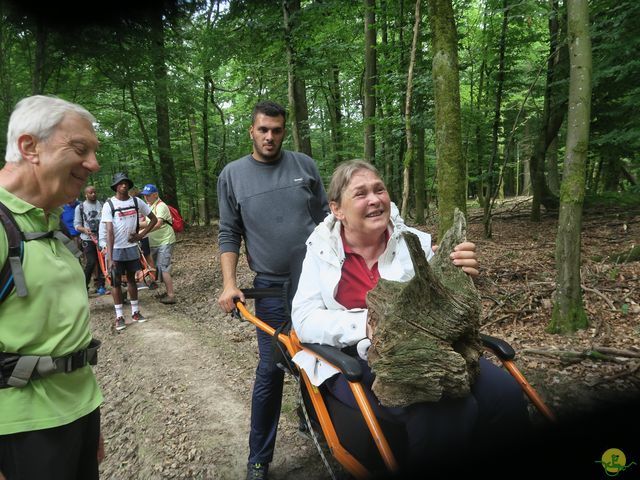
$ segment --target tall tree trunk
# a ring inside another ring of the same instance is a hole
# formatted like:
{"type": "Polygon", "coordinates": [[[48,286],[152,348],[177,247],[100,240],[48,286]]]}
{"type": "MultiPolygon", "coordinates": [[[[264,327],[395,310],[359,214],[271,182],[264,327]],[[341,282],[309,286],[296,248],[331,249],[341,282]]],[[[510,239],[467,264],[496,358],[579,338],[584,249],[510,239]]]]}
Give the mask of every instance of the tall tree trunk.
{"type": "Polygon", "coordinates": [[[484,122],[483,107],[485,82],[485,78],[487,67],[487,61],[486,61],[488,45],[487,34],[488,14],[490,6],[487,2],[483,11],[482,32],[482,49],[478,87],[478,91],[476,103],[475,128],[476,158],[475,159],[474,170],[477,181],[475,187],[478,199],[479,205],[483,206],[488,199],[485,199],[485,186],[483,169],[484,147],[484,140],[482,128],[484,122]]]}
{"type": "Polygon", "coordinates": [[[196,124],[196,119],[194,114],[191,111],[188,116],[188,125],[192,157],[197,181],[196,196],[197,213],[191,216],[193,222],[195,216],[195,220],[199,223],[200,219],[204,218],[204,204],[205,204],[203,192],[204,192],[204,173],[202,169],[202,165],[198,143],[198,138],[199,136],[196,124]]]}
{"type": "Polygon", "coordinates": [[[456,28],[451,0],[428,0],[432,35],[433,35],[433,65],[432,70],[435,98],[435,121],[439,212],[439,239],[452,226],[454,210],[458,207],[466,216],[466,184],[464,160],[462,155],[459,80],[456,28]]]}
{"type": "Polygon", "coordinates": [[[334,153],[334,166],[337,166],[343,160],[342,153],[343,146],[342,137],[342,103],[340,85],[340,72],[338,64],[333,64],[331,68],[329,83],[330,100],[328,107],[331,124],[331,135],[334,153]]]}
{"type": "Polygon", "coordinates": [[[582,298],[580,268],[581,262],[581,241],[582,209],[585,192],[585,167],[588,150],[592,81],[591,39],[589,29],[588,0],[572,0],[567,3],[568,11],[567,17],[570,60],[569,104],[567,122],[566,153],[561,187],[560,208],[556,246],[556,264],[557,273],[552,316],[548,331],[555,333],[570,333],[588,326],[588,319],[585,312],[582,298]]]}
{"type": "Polygon", "coordinates": [[[168,99],[168,78],[165,60],[164,29],[163,16],[161,12],[157,12],[152,18],[152,32],[153,38],[152,49],[156,115],[157,121],[157,137],[163,190],[162,194],[165,202],[175,206],[179,206],[176,184],[176,175],[174,163],[171,151],[170,138],[169,104],[168,99]]]}
{"type": "Polygon", "coordinates": [[[208,106],[209,98],[209,91],[212,86],[212,81],[211,74],[208,70],[203,77],[204,83],[202,102],[202,114],[201,112],[203,143],[202,168],[201,184],[203,200],[203,209],[202,216],[205,225],[209,225],[211,218],[211,206],[212,202],[211,198],[216,196],[211,194],[210,185],[211,187],[211,180],[209,166],[209,110],[208,106]]]}
{"type": "Polygon", "coordinates": [[[483,214],[484,234],[485,238],[491,238],[492,234],[492,225],[490,208],[493,200],[498,193],[494,191],[494,166],[498,159],[499,142],[498,139],[501,122],[501,111],[502,95],[505,73],[505,61],[506,39],[508,25],[509,13],[508,0],[503,0],[503,18],[501,30],[499,49],[499,63],[497,77],[497,86],[492,134],[492,152],[487,171],[487,176],[483,214]]]}
{"type": "Polygon", "coordinates": [[[129,95],[139,127],[147,152],[148,163],[152,173],[152,177],[156,183],[159,183],[160,178],[159,178],[157,166],[154,158],[153,147],[139,107],[135,93],[133,82],[129,82],[128,87],[129,95]]]}
{"type": "Polygon", "coordinates": [[[603,154],[605,162],[603,181],[604,181],[603,189],[606,191],[614,192],[618,190],[622,173],[622,161],[615,152],[607,152],[603,154]]]}
{"type": "Polygon", "coordinates": [[[564,59],[563,48],[558,48],[560,31],[557,15],[558,9],[558,0],[549,0],[551,11],[549,19],[550,53],[547,64],[547,76],[541,126],[539,135],[530,160],[530,170],[532,191],[533,195],[531,217],[532,221],[539,222],[541,218],[540,206],[544,205],[548,208],[557,208],[557,199],[548,188],[544,171],[546,152],[550,144],[557,135],[564,118],[564,103],[554,102],[553,97],[552,85],[559,75],[558,71],[564,59]]]}
{"type": "MultiPolygon", "coordinates": [[[[214,96],[215,88],[212,81],[210,91],[210,101],[218,113],[220,121],[220,127],[222,136],[219,156],[212,168],[213,172],[219,173],[223,167],[228,162],[226,149],[227,141],[227,132],[225,116],[223,110],[217,102],[214,96]]],[[[211,197],[211,202],[212,206],[211,211],[218,211],[217,200],[217,196],[215,191],[213,191],[211,197]]],[[[211,184],[216,185],[216,181],[212,181],[211,184]]]]}
{"type": "Polygon", "coordinates": [[[551,193],[556,196],[559,196],[560,184],[560,177],[558,169],[558,138],[556,135],[553,139],[547,150],[546,157],[547,184],[551,193]]]}
{"type": "Polygon", "coordinates": [[[428,216],[428,193],[425,184],[426,175],[425,168],[425,127],[421,125],[416,129],[415,144],[415,150],[416,152],[414,164],[414,180],[415,202],[415,223],[420,224],[425,223],[425,209],[428,216]]]}
{"type": "Polygon", "coordinates": [[[363,120],[364,124],[364,159],[374,164],[375,154],[375,124],[376,102],[377,65],[376,42],[376,23],[375,14],[376,0],[364,0],[365,65],[364,80],[364,116],[363,120]]]}
{"type": "Polygon", "coordinates": [[[415,7],[415,19],[407,79],[405,106],[405,127],[407,147],[404,158],[403,165],[403,188],[401,214],[405,219],[408,218],[410,187],[410,174],[411,166],[414,161],[414,146],[412,126],[412,120],[413,80],[416,61],[416,53],[419,46],[420,18],[420,6],[421,0],[416,0],[415,7]]]}
{"type": "Polygon", "coordinates": [[[293,24],[296,20],[296,14],[299,14],[300,8],[300,0],[283,0],[282,4],[284,20],[285,42],[287,54],[288,74],[288,94],[293,138],[295,150],[302,152],[312,157],[311,141],[309,128],[308,109],[306,97],[306,86],[303,78],[298,75],[298,64],[294,48],[293,29],[293,24]]]}
{"type": "Polygon", "coordinates": [[[35,60],[32,81],[32,95],[42,94],[44,92],[46,72],[45,74],[46,56],[46,44],[48,35],[47,28],[42,17],[39,16],[36,22],[36,30],[35,35],[36,39],[35,52],[35,60]]]}

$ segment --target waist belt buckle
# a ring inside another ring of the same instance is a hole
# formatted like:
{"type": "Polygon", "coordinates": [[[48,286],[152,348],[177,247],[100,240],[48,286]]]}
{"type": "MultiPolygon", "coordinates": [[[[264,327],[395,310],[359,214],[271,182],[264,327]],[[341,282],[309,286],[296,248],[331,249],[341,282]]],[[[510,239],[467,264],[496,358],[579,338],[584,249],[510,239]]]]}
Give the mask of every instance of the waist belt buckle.
{"type": "Polygon", "coordinates": [[[8,381],[12,374],[14,368],[20,356],[16,355],[4,354],[0,354],[0,388],[4,388],[9,386],[8,381]]]}
{"type": "Polygon", "coordinates": [[[64,360],[63,369],[64,373],[68,373],[72,372],[77,369],[83,367],[86,363],[86,349],[76,352],[65,357],[64,360]]]}

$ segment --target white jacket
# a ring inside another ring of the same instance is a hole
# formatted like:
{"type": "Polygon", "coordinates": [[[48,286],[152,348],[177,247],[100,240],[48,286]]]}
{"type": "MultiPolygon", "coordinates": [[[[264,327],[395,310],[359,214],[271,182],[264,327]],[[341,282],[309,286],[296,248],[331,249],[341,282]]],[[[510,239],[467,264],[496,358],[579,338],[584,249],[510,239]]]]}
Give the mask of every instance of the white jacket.
{"type": "MultiPolygon", "coordinates": [[[[347,309],[335,300],[335,295],[345,257],[341,236],[341,222],[331,213],[316,227],[307,240],[307,249],[297,290],[292,303],[292,319],[293,327],[302,343],[315,343],[335,346],[341,348],[355,344],[366,337],[367,309],[347,309]]],[[[414,270],[407,246],[401,235],[404,231],[409,231],[417,235],[429,260],[432,255],[430,235],[405,225],[395,204],[391,203],[389,238],[386,248],[378,260],[378,269],[382,279],[406,282],[414,276],[414,270]]],[[[316,361],[312,355],[306,352],[299,352],[293,359],[307,374],[314,385],[319,385],[325,380],[338,372],[334,368],[316,361]]]]}

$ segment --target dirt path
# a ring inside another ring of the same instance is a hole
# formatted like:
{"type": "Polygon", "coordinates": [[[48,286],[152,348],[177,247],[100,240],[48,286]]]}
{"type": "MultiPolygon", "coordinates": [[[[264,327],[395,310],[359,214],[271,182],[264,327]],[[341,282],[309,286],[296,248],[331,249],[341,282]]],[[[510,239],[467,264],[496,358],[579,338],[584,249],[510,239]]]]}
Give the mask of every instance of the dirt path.
{"type": "MultiPolygon", "coordinates": [[[[95,370],[106,398],[102,410],[102,424],[106,442],[107,458],[102,467],[102,479],[184,478],[215,479],[245,478],[246,470],[250,401],[253,369],[250,365],[250,357],[256,353],[251,328],[221,315],[212,317],[210,322],[219,322],[223,328],[235,326],[222,334],[213,330],[204,319],[193,319],[176,308],[163,305],[156,300],[152,292],[140,291],[141,309],[149,320],[142,324],[133,324],[119,334],[112,332],[110,325],[114,313],[111,298],[107,296],[91,300],[95,336],[103,340],[99,365],[95,370]]],[[[296,434],[295,389],[293,382],[288,380],[275,458],[270,470],[274,479],[326,479],[312,445],[296,434]]],[[[129,306],[125,304],[125,313],[129,316],[129,306]]]]}

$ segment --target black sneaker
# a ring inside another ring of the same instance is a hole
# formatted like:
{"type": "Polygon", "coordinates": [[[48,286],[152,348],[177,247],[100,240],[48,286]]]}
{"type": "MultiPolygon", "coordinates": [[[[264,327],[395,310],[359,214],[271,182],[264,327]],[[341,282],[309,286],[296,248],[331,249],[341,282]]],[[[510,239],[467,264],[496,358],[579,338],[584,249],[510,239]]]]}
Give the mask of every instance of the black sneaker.
{"type": "Polygon", "coordinates": [[[247,471],[247,480],[263,480],[268,478],[267,476],[269,465],[268,463],[255,463],[253,464],[249,463],[247,471]]]}
{"type": "Polygon", "coordinates": [[[147,320],[146,319],[140,312],[141,311],[136,311],[136,312],[132,314],[132,318],[133,322],[142,323],[143,323],[147,320]]]}
{"type": "Polygon", "coordinates": [[[116,331],[120,331],[125,329],[126,327],[125,321],[124,317],[120,316],[121,317],[117,317],[115,323],[115,327],[116,331]]]}

